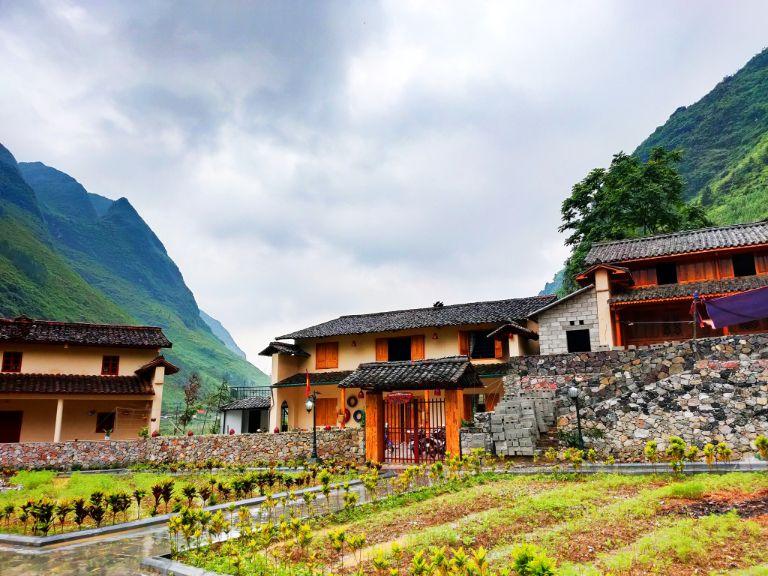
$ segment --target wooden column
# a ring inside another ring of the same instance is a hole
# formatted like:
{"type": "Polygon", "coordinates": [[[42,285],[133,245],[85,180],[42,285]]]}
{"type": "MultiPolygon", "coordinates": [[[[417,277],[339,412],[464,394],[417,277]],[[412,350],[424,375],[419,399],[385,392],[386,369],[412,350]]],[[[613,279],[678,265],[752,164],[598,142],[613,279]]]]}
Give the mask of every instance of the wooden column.
{"type": "Polygon", "coordinates": [[[365,430],[366,454],[366,459],[375,462],[379,463],[383,462],[385,453],[384,436],[384,420],[385,420],[383,395],[381,392],[366,392],[366,399],[365,430]]]}
{"type": "Polygon", "coordinates": [[[63,398],[57,399],[57,405],[55,418],[53,442],[61,442],[61,434],[63,419],[63,410],[64,402],[63,398]]]}
{"type": "Polygon", "coordinates": [[[445,415],[446,445],[446,453],[456,456],[460,453],[460,432],[462,412],[463,394],[461,390],[445,390],[445,401],[444,405],[445,415]]]}

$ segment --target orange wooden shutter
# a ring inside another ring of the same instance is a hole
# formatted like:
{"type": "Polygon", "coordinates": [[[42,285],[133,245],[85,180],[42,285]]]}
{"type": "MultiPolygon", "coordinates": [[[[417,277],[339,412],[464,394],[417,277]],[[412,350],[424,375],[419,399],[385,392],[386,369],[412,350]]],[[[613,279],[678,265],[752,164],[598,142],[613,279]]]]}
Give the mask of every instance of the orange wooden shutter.
{"type": "Polygon", "coordinates": [[[756,270],[757,274],[768,274],[768,253],[763,253],[761,254],[756,254],[755,257],[756,270]]]}
{"type": "Polygon", "coordinates": [[[417,335],[411,337],[411,359],[412,361],[425,359],[425,335],[417,335]]]}
{"type": "Polygon", "coordinates": [[[459,331],[458,336],[459,351],[459,355],[465,355],[463,356],[469,355],[469,333],[465,331],[459,331]]]}
{"type": "Polygon", "coordinates": [[[316,359],[316,368],[321,369],[326,367],[327,349],[324,343],[316,343],[316,351],[315,355],[316,359]]]}
{"type": "Polygon", "coordinates": [[[315,406],[317,411],[316,418],[316,422],[318,426],[333,425],[337,424],[337,399],[317,399],[315,406]]]}
{"type": "Polygon", "coordinates": [[[327,342],[325,343],[318,343],[316,346],[316,368],[319,369],[338,368],[338,342],[327,342]]]}
{"type": "Polygon", "coordinates": [[[327,368],[338,368],[339,345],[337,341],[332,343],[328,343],[329,351],[328,349],[327,368]]]}
{"type": "Polygon", "coordinates": [[[643,269],[634,270],[632,274],[634,281],[634,285],[637,287],[642,286],[653,285],[657,284],[656,268],[645,268],[643,269]]]}
{"type": "Polygon", "coordinates": [[[719,278],[734,278],[733,264],[732,260],[729,256],[729,258],[723,258],[719,259],[719,278]]]}
{"type": "Polygon", "coordinates": [[[388,361],[388,338],[377,338],[375,342],[375,346],[376,362],[384,362],[388,361]]]}
{"type": "Polygon", "coordinates": [[[503,358],[503,344],[502,340],[498,339],[494,339],[494,357],[498,359],[499,358],[503,358]]]}

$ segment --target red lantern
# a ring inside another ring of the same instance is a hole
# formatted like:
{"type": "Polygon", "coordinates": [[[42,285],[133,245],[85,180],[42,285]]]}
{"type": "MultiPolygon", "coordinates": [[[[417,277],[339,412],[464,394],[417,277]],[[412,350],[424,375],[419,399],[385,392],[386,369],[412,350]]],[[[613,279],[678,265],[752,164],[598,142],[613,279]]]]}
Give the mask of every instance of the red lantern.
{"type": "Polygon", "coordinates": [[[362,390],[360,390],[358,394],[358,398],[360,399],[364,399],[365,397],[364,391],[362,390]]]}

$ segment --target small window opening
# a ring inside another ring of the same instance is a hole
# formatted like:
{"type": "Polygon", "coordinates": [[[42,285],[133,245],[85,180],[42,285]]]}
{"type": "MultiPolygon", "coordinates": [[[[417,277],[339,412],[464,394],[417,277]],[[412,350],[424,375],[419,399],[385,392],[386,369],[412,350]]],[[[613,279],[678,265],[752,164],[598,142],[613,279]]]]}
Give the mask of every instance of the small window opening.
{"type": "Polygon", "coordinates": [[[678,283],[677,271],[677,267],[675,263],[666,262],[657,265],[656,267],[657,281],[659,285],[675,284],[678,283]]]}
{"type": "Polygon", "coordinates": [[[115,376],[119,374],[119,356],[113,355],[103,355],[101,374],[104,375],[111,375],[115,376]]]}
{"type": "Polygon", "coordinates": [[[406,361],[411,360],[411,337],[400,337],[398,338],[389,338],[387,343],[388,345],[388,361],[406,361]]]}
{"type": "Polygon", "coordinates": [[[581,329],[579,330],[571,330],[566,332],[567,344],[568,352],[586,352],[591,351],[590,334],[588,329],[581,329]]]}
{"type": "Polygon", "coordinates": [[[752,253],[748,253],[744,254],[740,254],[732,256],[733,268],[735,277],[751,276],[756,275],[756,270],[754,254],[752,253]]]}
{"type": "Polygon", "coordinates": [[[103,433],[112,432],[115,426],[116,412],[99,412],[96,416],[96,433],[103,433]]]}
{"type": "Polygon", "coordinates": [[[22,357],[22,353],[13,351],[7,351],[3,353],[2,360],[2,372],[21,372],[22,357]]]}

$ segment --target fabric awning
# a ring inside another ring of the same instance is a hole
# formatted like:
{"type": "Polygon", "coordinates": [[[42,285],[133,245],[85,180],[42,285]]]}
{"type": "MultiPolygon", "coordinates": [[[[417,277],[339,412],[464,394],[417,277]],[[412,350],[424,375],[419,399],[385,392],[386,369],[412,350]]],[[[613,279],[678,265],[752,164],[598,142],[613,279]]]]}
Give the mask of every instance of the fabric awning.
{"type": "Polygon", "coordinates": [[[719,328],[748,322],[768,318],[768,286],[732,295],[711,299],[704,302],[708,314],[715,328],[719,328]]]}

